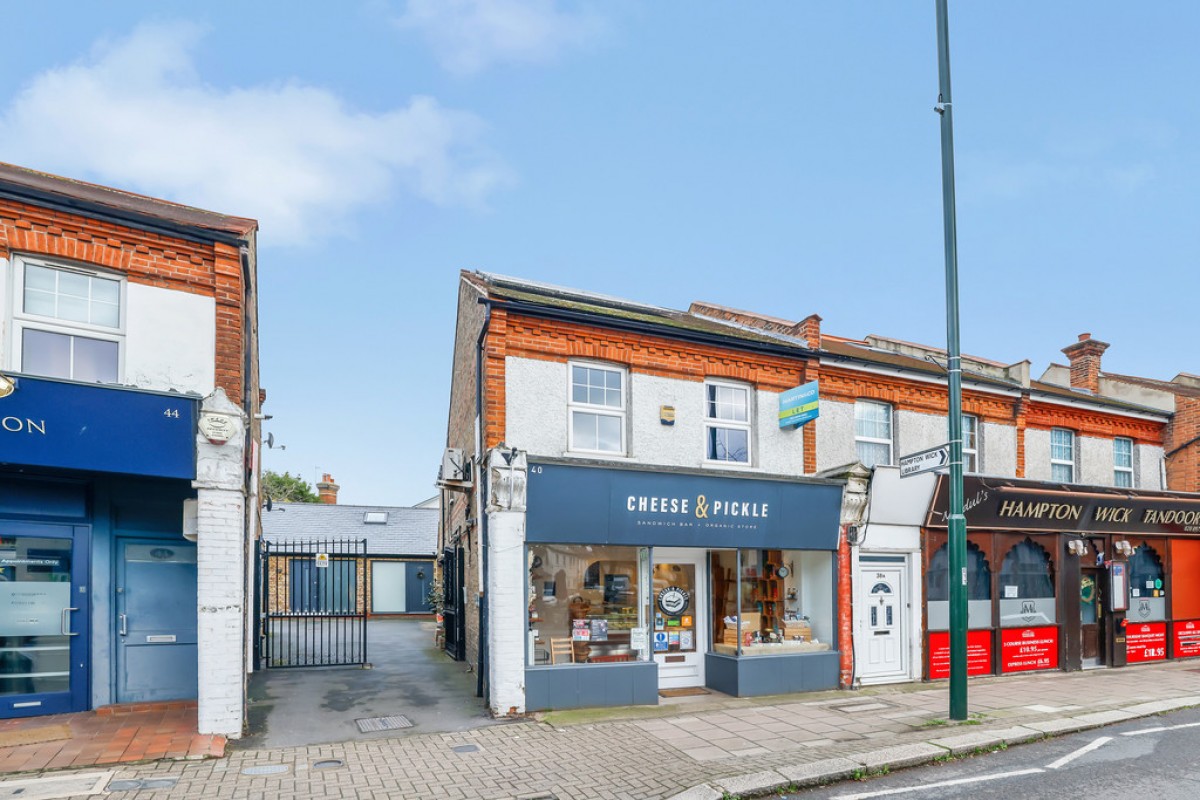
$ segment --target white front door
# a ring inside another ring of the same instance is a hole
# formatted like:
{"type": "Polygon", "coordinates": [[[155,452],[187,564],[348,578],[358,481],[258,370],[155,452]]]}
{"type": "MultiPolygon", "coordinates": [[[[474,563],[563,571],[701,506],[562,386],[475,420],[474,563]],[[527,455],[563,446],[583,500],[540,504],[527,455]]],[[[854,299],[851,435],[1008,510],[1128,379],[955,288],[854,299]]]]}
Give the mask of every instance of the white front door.
{"type": "Polygon", "coordinates": [[[906,643],[907,639],[907,611],[906,565],[904,557],[882,557],[877,559],[860,558],[860,584],[861,589],[860,620],[864,643],[860,651],[866,659],[858,672],[862,680],[891,677],[907,677],[906,643]]]}
{"type": "Polygon", "coordinates": [[[654,548],[652,578],[652,648],[659,667],[659,688],[703,687],[705,681],[704,660],[708,646],[707,589],[708,580],[705,549],[654,548]]]}

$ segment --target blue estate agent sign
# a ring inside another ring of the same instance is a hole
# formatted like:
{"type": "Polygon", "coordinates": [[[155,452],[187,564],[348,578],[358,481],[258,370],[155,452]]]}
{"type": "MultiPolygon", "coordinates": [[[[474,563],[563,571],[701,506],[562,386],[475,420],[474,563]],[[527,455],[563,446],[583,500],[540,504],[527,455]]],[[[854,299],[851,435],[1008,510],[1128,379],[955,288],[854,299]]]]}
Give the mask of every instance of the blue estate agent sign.
{"type": "Polygon", "coordinates": [[[843,486],[830,482],[799,482],[564,465],[530,463],[526,536],[531,542],[836,550],[843,486]]]}
{"type": "Polygon", "coordinates": [[[779,424],[781,428],[792,427],[798,427],[818,417],[819,411],[818,382],[813,381],[783,392],[779,396],[779,424]]]}
{"type": "Polygon", "coordinates": [[[187,479],[195,479],[195,446],[198,398],[110,387],[64,382],[20,376],[12,378],[16,390],[0,399],[0,463],[8,464],[187,479]]]}

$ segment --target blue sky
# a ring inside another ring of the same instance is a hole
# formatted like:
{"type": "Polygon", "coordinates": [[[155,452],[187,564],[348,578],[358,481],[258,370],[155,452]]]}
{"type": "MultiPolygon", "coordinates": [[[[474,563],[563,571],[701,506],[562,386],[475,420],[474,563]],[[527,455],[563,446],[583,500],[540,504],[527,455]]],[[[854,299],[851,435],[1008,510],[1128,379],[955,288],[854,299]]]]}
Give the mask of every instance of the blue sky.
{"type": "MultiPolygon", "coordinates": [[[[313,479],[332,472],[347,503],[409,504],[430,496],[444,440],[458,270],[481,268],[680,308],[698,298],[793,319],[819,312],[829,333],[856,337],[872,333],[937,345],[945,342],[934,4],[928,1],[558,2],[551,0],[348,0],[343,3],[80,3],[61,0],[7,8],[8,41],[0,53],[0,159],[260,220],[261,355],[272,433],[287,449],[266,452],[265,466],[313,479]]],[[[1192,2],[951,2],[963,351],[1007,362],[1029,358],[1037,375],[1085,330],[1110,344],[1105,369],[1162,378],[1200,370],[1195,344],[1200,185],[1199,6],[1192,2]]]]}

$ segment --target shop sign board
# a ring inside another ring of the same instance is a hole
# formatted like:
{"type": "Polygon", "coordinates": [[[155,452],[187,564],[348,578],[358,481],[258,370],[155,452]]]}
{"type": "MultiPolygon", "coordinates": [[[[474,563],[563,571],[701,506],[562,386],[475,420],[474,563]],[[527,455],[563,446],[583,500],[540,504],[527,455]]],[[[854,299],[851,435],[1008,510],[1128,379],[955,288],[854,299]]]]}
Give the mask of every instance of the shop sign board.
{"type": "MultiPolygon", "coordinates": [[[[982,479],[977,476],[964,476],[964,513],[968,529],[1003,529],[1064,533],[1200,534],[1200,499],[1184,496],[1145,495],[1126,490],[1108,492],[1092,487],[1079,489],[1016,479],[982,479]]],[[[947,528],[949,483],[944,477],[939,479],[926,523],[926,527],[947,528]]]]}
{"type": "Polygon", "coordinates": [[[1200,656],[1200,620],[1192,620],[1188,621],[1178,621],[1173,624],[1174,646],[1174,656],[1178,658],[1200,656]]]}
{"type": "Polygon", "coordinates": [[[1054,669],[1058,668],[1058,629],[1055,625],[1044,627],[1016,628],[1001,629],[1001,672],[1006,673],[1036,670],[1054,669]]]}
{"type": "Polygon", "coordinates": [[[194,479],[198,398],[117,387],[83,384],[20,376],[13,379],[15,390],[0,400],[0,464],[60,468],[133,475],[194,479]]]}
{"type": "MultiPolygon", "coordinates": [[[[992,630],[972,630],[967,632],[967,675],[971,676],[992,674],[992,630]]],[[[946,631],[929,633],[929,680],[949,679],[950,671],[950,634],[946,631]]]]}
{"type": "Polygon", "coordinates": [[[781,428],[798,427],[819,417],[819,390],[817,381],[813,381],[782,392],[779,396],[779,402],[778,423],[781,428]]]}
{"type": "Polygon", "coordinates": [[[1126,625],[1126,650],[1128,663],[1138,663],[1166,659],[1166,622],[1154,622],[1126,625]]]}
{"type": "Polygon", "coordinates": [[[772,480],[644,470],[582,466],[530,462],[526,541],[565,544],[659,545],[684,547],[727,546],[734,541],[745,548],[836,550],[843,487],[835,482],[820,480],[772,480]]]}

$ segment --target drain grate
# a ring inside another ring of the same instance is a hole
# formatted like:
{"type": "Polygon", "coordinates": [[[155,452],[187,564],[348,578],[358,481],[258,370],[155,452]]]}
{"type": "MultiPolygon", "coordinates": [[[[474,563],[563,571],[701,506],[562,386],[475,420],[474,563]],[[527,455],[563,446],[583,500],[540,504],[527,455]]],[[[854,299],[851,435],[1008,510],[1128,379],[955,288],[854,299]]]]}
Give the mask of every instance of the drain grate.
{"type": "Polygon", "coordinates": [[[403,729],[413,727],[413,722],[403,715],[359,719],[355,721],[361,733],[403,729]]]}
{"type": "Polygon", "coordinates": [[[830,706],[831,709],[851,714],[869,712],[891,709],[891,705],[880,702],[861,702],[857,703],[842,704],[830,706]]]}
{"type": "Polygon", "coordinates": [[[262,765],[247,767],[241,770],[241,774],[248,775],[269,775],[286,773],[289,768],[285,765],[271,765],[262,765]]]}
{"type": "Polygon", "coordinates": [[[121,791],[134,791],[144,789],[151,789],[174,788],[178,782],[178,777],[168,777],[170,778],[114,780],[110,782],[106,788],[108,792],[121,791]]]}
{"type": "Polygon", "coordinates": [[[315,762],[312,767],[315,770],[320,770],[338,768],[344,766],[344,762],[339,759],[326,759],[315,762]]]}

